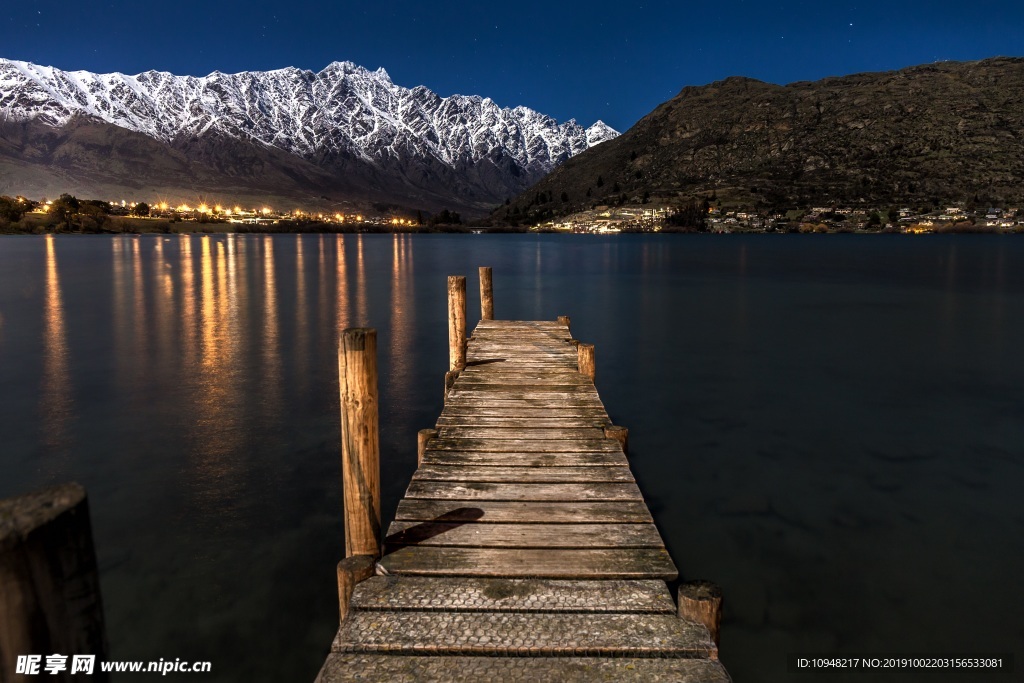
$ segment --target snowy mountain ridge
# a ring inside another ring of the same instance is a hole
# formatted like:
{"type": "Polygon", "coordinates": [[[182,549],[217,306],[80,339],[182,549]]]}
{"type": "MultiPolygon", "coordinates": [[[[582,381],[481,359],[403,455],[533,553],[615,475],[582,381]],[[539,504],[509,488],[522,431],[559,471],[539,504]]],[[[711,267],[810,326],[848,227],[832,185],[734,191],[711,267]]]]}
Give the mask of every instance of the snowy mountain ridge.
{"type": "Polygon", "coordinates": [[[600,120],[586,129],[573,120],[562,123],[526,107],[502,108],[487,97],[454,95],[443,98],[422,85],[410,89],[394,84],[383,68],[372,71],[351,62],[334,62],[318,73],[291,67],[272,71],[226,74],[216,71],[204,77],[178,76],[165,72],[149,71],[134,75],[65,70],[0,58],[0,121],[33,120],[59,129],[77,116],[92,117],[169,144],[216,133],[289,152],[315,163],[328,157],[358,158],[384,170],[396,161],[429,160],[457,170],[487,161],[524,178],[536,179],[570,157],[619,134],[600,120]]]}

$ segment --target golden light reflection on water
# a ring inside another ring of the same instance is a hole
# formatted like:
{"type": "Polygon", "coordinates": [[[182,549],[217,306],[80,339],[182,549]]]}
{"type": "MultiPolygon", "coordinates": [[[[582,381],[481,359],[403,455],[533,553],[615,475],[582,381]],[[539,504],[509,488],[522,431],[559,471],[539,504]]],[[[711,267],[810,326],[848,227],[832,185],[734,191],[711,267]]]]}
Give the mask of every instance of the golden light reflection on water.
{"type": "MultiPolygon", "coordinates": [[[[127,323],[126,319],[127,297],[129,291],[124,264],[126,253],[126,238],[122,236],[117,236],[112,238],[111,244],[112,248],[113,297],[113,343],[115,352],[118,358],[125,358],[130,344],[125,333],[127,323]]],[[[119,386],[124,383],[126,374],[124,363],[117,363],[115,367],[115,378],[119,386]]]]}
{"type": "Polygon", "coordinates": [[[357,237],[357,287],[356,291],[357,311],[357,318],[355,322],[356,326],[367,326],[368,322],[366,280],[363,251],[363,236],[361,232],[357,237]]]}
{"type": "Polygon", "coordinates": [[[192,235],[181,235],[178,239],[181,264],[181,296],[182,306],[181,325],[183,364],[186,369],[194,366],[196,349],[196,302],[194,264],[192,254],[192,235]]]}
{"type": "Polygon", "coordinates": [[[349,325],[348,289],[344,242],[343,236],[339,233],[336,237],[336,327],[339,334],[349,325]]]}
{"type": "Polygon", "coordinates": [[[190,347],[188,337],[197,297],[199,301],[199,362],[186,362],[184,370],[191,374],[190,385],[195,388],[191,400],[194,412],[191,434],[192,449],[190,462],[195,471],[194,486],[190,488],[194,506],[205,514],[203,518],[225,524],[223,515],[237,499],[243,486],[241,464],[238,457],[241,445],[243,411],[242,370],[239,349],[242,337],[238,301],[238,247],[232,239],[221,240],[205,235],[200,238],[198,293],[194,290],[191,237],[182,243],[183,343],[190,347]]]}
{"type": "Polygon", "coordinates": [[[302,234],[296,234],[296,304],[295,308],[296,322],[296,346],[298,350],[296,361],[298,378],[302,381],[302,388],[306,389],[309,385],[304,381],[308,378],[309,336],[309,327],[306,293],[306,279],[303,246],[304,242],[302,234]]]}
{"type": "Polygon", "coordinates": [[[73,404],[70,389],[68,361],[67,335],[54,235],[47,235],[46,240],[46,265],[45,322],[43,372],[40,410],[44,430],[43,441],[46,446],[56,448],[67,444],[67,423],[73,404]]]}
{"type": "Polygon", "coordinates": [[[268,417],[276,417],[281,395],[281,368],[277,290],[275,272],[275,259],[273,238],[268,235],[263,237],[264,301],[263,350],[263,377],[262,389],[264,412],[268,417]]]}
{"type": "Polygon", "coordinates": [[[412,379],[411,375],[415,318],[412,285],[413,278],[411,236],[406,234],[397,234],[393,236],[392,253],[392,262],[390,344],[391,381],[393,394],[398,397],[408,395],[412,379]]]}
{"type": "Polygon", "coordinates": [[[137,382],[142,381],[147,368],[148,345],[149,341],[146,328],[147,311],[146,306],[144,277],[140,242],[141,238],[137,236],[130,239],[130,249],[132,266],[133,320],[133,332],[134,336],[132,354],[136,361],[134,365],[133,379],[137,382]]]}
{"type": "Polygon", "coordinates": [[[161,366],[170,360],[174,345],[172,337],[175,320],[174,302],[175,288],[172,272],[172,265],[165,251],[166,244],[163,238],[157,238],[154,250],[155,264],[153,272],[155,299],[155,317],[157,328],[156,338],[157,354],[161,366]]]}

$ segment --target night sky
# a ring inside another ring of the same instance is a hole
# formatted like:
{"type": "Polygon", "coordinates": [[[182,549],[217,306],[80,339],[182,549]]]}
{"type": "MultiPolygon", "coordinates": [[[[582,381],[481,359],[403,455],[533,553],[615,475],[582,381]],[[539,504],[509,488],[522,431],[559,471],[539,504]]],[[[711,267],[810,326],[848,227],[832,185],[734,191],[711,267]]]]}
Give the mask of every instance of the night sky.
{"type": "Polygon", "coordinates": [[[442,95],[481,94],[505,106],[526,105],[561,120],[575,118],[585,126],[600,118],[621,131],[686,85],[700,85],[735,74],[781,83],[866,71],[886,70],[939,60],[971,60],[1000,55],[1024,56],[1024,3],[1019,0],[932,1],[866,0],[858,2],[725,0],[721,2],[644,1],[638,3],[531,1],[445,3],[433,2],[314,2],[309,0],[232,2],[177,0],[173,2],[13,0],[4,4],[0,56],[73,70],[137,72],[152,69],[195,75],[296,66],[318,71],[334,60],[349,60],[372,69],[383,66],[399,86],[425,85],[442,95]]]}

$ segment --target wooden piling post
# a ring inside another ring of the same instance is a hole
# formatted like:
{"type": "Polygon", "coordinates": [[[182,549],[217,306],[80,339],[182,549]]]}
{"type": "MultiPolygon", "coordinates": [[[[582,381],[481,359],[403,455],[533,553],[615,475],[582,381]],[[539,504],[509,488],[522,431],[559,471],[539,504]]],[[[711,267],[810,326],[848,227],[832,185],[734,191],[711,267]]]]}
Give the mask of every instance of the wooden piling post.
{"type": "Polygon", "coordinates": [[[604,428],[604,433],[607,438],[615,439],[621,446],[624,454],[628,456],[628,429],[622,426],[610,425],[604,428]]]}
{"type": "Polygon", "coordinates": [[[571,321],[569,316],[557,316],[557,322],[565,325],[569,330],[571,321]]]}
{"type": "Polygon", "coordinates": [[[596,375],[595,352],[594,344],[586,343],[581,343],[577,346],[578,358],[578,371],[593,381],[596,375]]]}
{"type": "Polygon", "coordinates": [[[356,584],[371,577],[374,573],[376,557],[368,555],[357,555],[346,558],[339,563],[337,570],[340,621],[344,621],[349,614],[352,595],[356,584]]]}
{"type": "Polygon", "coordinates": [[[479,267],[479,278],[481,305],[481,320],[494,320],[493,304],[492,267],[479,267]]]}
{"type": "MultiPolygon", "coordinates": [[[[89,654],[107,660],[107,646],[97,564],[93,542],[86,491],[80,484],[68,483],[0,502],[0,673],[0,679],[14,676],[18,655],[89,654]]],[[[89,680],[108,681],[109,677],[97,667],[89,680]]]]}
{"type": "Polygon", "coordinates": [[[380,556],[381,509],[380,492],[378,397],[378,378],[376,356],[376,330],[369,328],[348,328],[342,333],[339,348],[339,377],[341,404],[341,433],[346,557],[359,555],[380,556]]]}
{"type": "Polygon", "coordinates": [[[428,441],[432,438],[436,438],[439,433],[437,429],[424,429],[418,431],[418,466],[422,466],[428,441]]]}
{"type": "Polygon", "coordinates": [[[678,614],[679,618],[695,621],[707,627],[713,641],[718,648],[720,640],[720,632],[721,614],[723,599],[720,587],[709,581],[698,580],[683,583],[679,586],[678,597],[678,614]]]}
{"type": "Polygon", "coordinates": [[[448,276],[448,302],[450,371],[460,371],[465,367],[466,361],[466,278],[462,276],[448,276]]]}

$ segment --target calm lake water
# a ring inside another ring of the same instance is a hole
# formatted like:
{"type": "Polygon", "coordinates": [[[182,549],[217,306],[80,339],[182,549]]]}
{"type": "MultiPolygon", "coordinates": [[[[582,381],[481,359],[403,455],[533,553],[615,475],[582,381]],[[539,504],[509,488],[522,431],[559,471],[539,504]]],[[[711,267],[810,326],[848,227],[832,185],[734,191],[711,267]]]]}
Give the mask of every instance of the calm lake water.
{"type": "MultiPolygon", "coordinates": [[[[432,426],[442,407],[443,372],[447,369],[446,275],[468,274],[470,319],[477,320],[476,266],[493,265],[497,318],[548,319],[568,313],[575,337],[597,344],[597,385],[615,422],[629,427],[633,469],[683,577],[715,579],[726,596],[721,656],[737,682],[869,680],[866,676],[789,675],[786,654],[1015,652],[1020,668],[1024,635],[1024,240],[997,236],[616,236],[280,236],[0,237],[0,498],[74,479],[88,489],[113,659],[212,660],[215,681],[309,681],[315,676],[337,626],[335,567],[343,552],[336,349],[338,328],[365,324],[379,329],[383,503],[387,523],[415,467],[416,430],[432,426]]],[[[872,680],[979,680],[940,673],[872,680]]]]}

